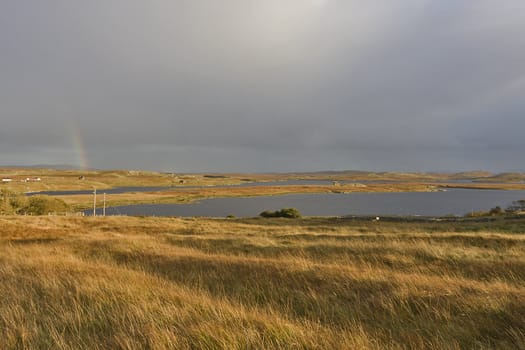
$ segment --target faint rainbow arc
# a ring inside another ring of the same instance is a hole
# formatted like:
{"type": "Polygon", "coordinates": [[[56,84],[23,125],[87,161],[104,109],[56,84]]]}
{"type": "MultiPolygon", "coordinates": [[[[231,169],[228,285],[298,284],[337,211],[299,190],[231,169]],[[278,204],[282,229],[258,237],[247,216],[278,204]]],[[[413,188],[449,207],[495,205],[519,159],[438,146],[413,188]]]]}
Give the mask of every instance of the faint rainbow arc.
{"type": "Polygon", "coordinates": [[[79,128],[74,124],[71,129],[72,129],[72,133],[73,145],[74,146],[77,164],[81,169],[85,170],[89,168],[89,162],[82,134],[79,128]]]}

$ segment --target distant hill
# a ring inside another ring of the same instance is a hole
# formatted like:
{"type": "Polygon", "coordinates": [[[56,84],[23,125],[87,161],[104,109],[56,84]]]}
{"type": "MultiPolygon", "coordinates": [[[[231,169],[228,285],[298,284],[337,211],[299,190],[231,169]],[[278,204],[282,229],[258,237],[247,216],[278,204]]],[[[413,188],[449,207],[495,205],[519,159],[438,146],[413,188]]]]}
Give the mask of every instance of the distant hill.
{"type": "MultiPolygon", "coordinates": [[[[506,183],[517,182],[525,182],[525,173],[519,172],[507,172],[495,174],[487,171],[479,170],[454,173],[450,172],[399,172],[391,171],[376,172],[360,170],[327,170],[325,171],[301,172],[283,172],[251,174],[257,175],[257,179],[272,179],[276,176],[285,176],[289,179],[309,179],[316,180],[323,179],[329,181],[403,181],[407,182],[420,181],[460,181],[464,180],[478,182],[506,183]]],[[[158,172],[152,171],[147,171],[123,169],[85,169],[76,165],[66,164],[32,164],[30,165],[0,165],[0,169],[9,169],[16,170],[20,169],[35,170],[78,171],[86,171],[118,173],[124,176],[132,174],[138,175],[155,174],[158,172]]],[[[231,176],[243,176],[251,173],[202,173],[205,178],[214,178],[219,179],[231,176]]]]}
{"type": "Polygon", "coordinates": [[[66,164],[34,164],[32,165],[0,165],[0,168],[7,169],[46,169],[67,170],[82,170],[82,168],[78,166],[74,165],[66,164]]]}
{"type": "Polygon", "coordinates": [[[486,178],[494,176],[494,174],[490,172],[478,170],[476,171],[460,172],[451,175],[451,178],[460,179],[469,179],[486,178]]]}
{"type": "Polygon", "coordinates": [[[502,173],[488,177],[489,178],[479,179],[480,180],[484,181],[497,182],[521,182],[525,181],[525,173],[509,172],[507,173],[502,173]]]}

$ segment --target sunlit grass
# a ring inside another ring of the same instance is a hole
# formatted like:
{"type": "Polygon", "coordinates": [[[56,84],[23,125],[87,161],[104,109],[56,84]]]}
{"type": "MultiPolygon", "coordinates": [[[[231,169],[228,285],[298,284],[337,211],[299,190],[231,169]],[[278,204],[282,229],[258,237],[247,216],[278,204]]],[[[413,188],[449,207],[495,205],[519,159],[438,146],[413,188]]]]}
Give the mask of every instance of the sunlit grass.
{"type": "Polygon", "coordinates": [[[233,220],[110,217],[104,218],[1,217],[0,224],[0,338],[4,348],[70,349],[205,348],[244,349],[248,348],[385,349],[524,348],[525,342],[525,238],[515,230],[525,227],[520,219],[510,231],[503,224],[476,228],[476,232],[470,232],[464,224],[377,223],[331,219],[255,219],[233,220]]]}

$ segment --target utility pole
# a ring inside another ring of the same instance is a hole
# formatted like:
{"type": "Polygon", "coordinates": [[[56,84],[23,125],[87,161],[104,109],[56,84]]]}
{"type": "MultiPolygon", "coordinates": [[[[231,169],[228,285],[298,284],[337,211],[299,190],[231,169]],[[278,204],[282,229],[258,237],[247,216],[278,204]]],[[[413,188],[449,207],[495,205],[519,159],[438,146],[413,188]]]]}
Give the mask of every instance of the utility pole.
{"type": "Polygon", "coordinates": [[[97,196],[96,188],[94,188],[94,190],[93,195],[94,193],[93,202],[93,216],[96,216],[96,194],[97,196]]]}
{"type": "Polygon", "coordinates": [[[104,191],[103,196],[103,216],[106,216],[106,194],[104,191]]]}

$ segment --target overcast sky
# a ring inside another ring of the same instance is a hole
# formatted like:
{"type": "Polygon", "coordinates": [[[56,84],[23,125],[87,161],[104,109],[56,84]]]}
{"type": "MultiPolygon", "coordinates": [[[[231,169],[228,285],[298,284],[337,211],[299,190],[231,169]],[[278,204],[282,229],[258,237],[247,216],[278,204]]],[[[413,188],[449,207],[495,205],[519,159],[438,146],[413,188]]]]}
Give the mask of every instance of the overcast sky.
{"type": "Polygon", "coordinates": [[[458,171],[480,169],[496,171],[525,171],[525,0],[488,1],[426,0],[93,0],[0,0],[0,164],[58,164],[87,165],[93,168],[118,168],[189,172],[214,172],[308,171],[327,170],[458,171]]]}

